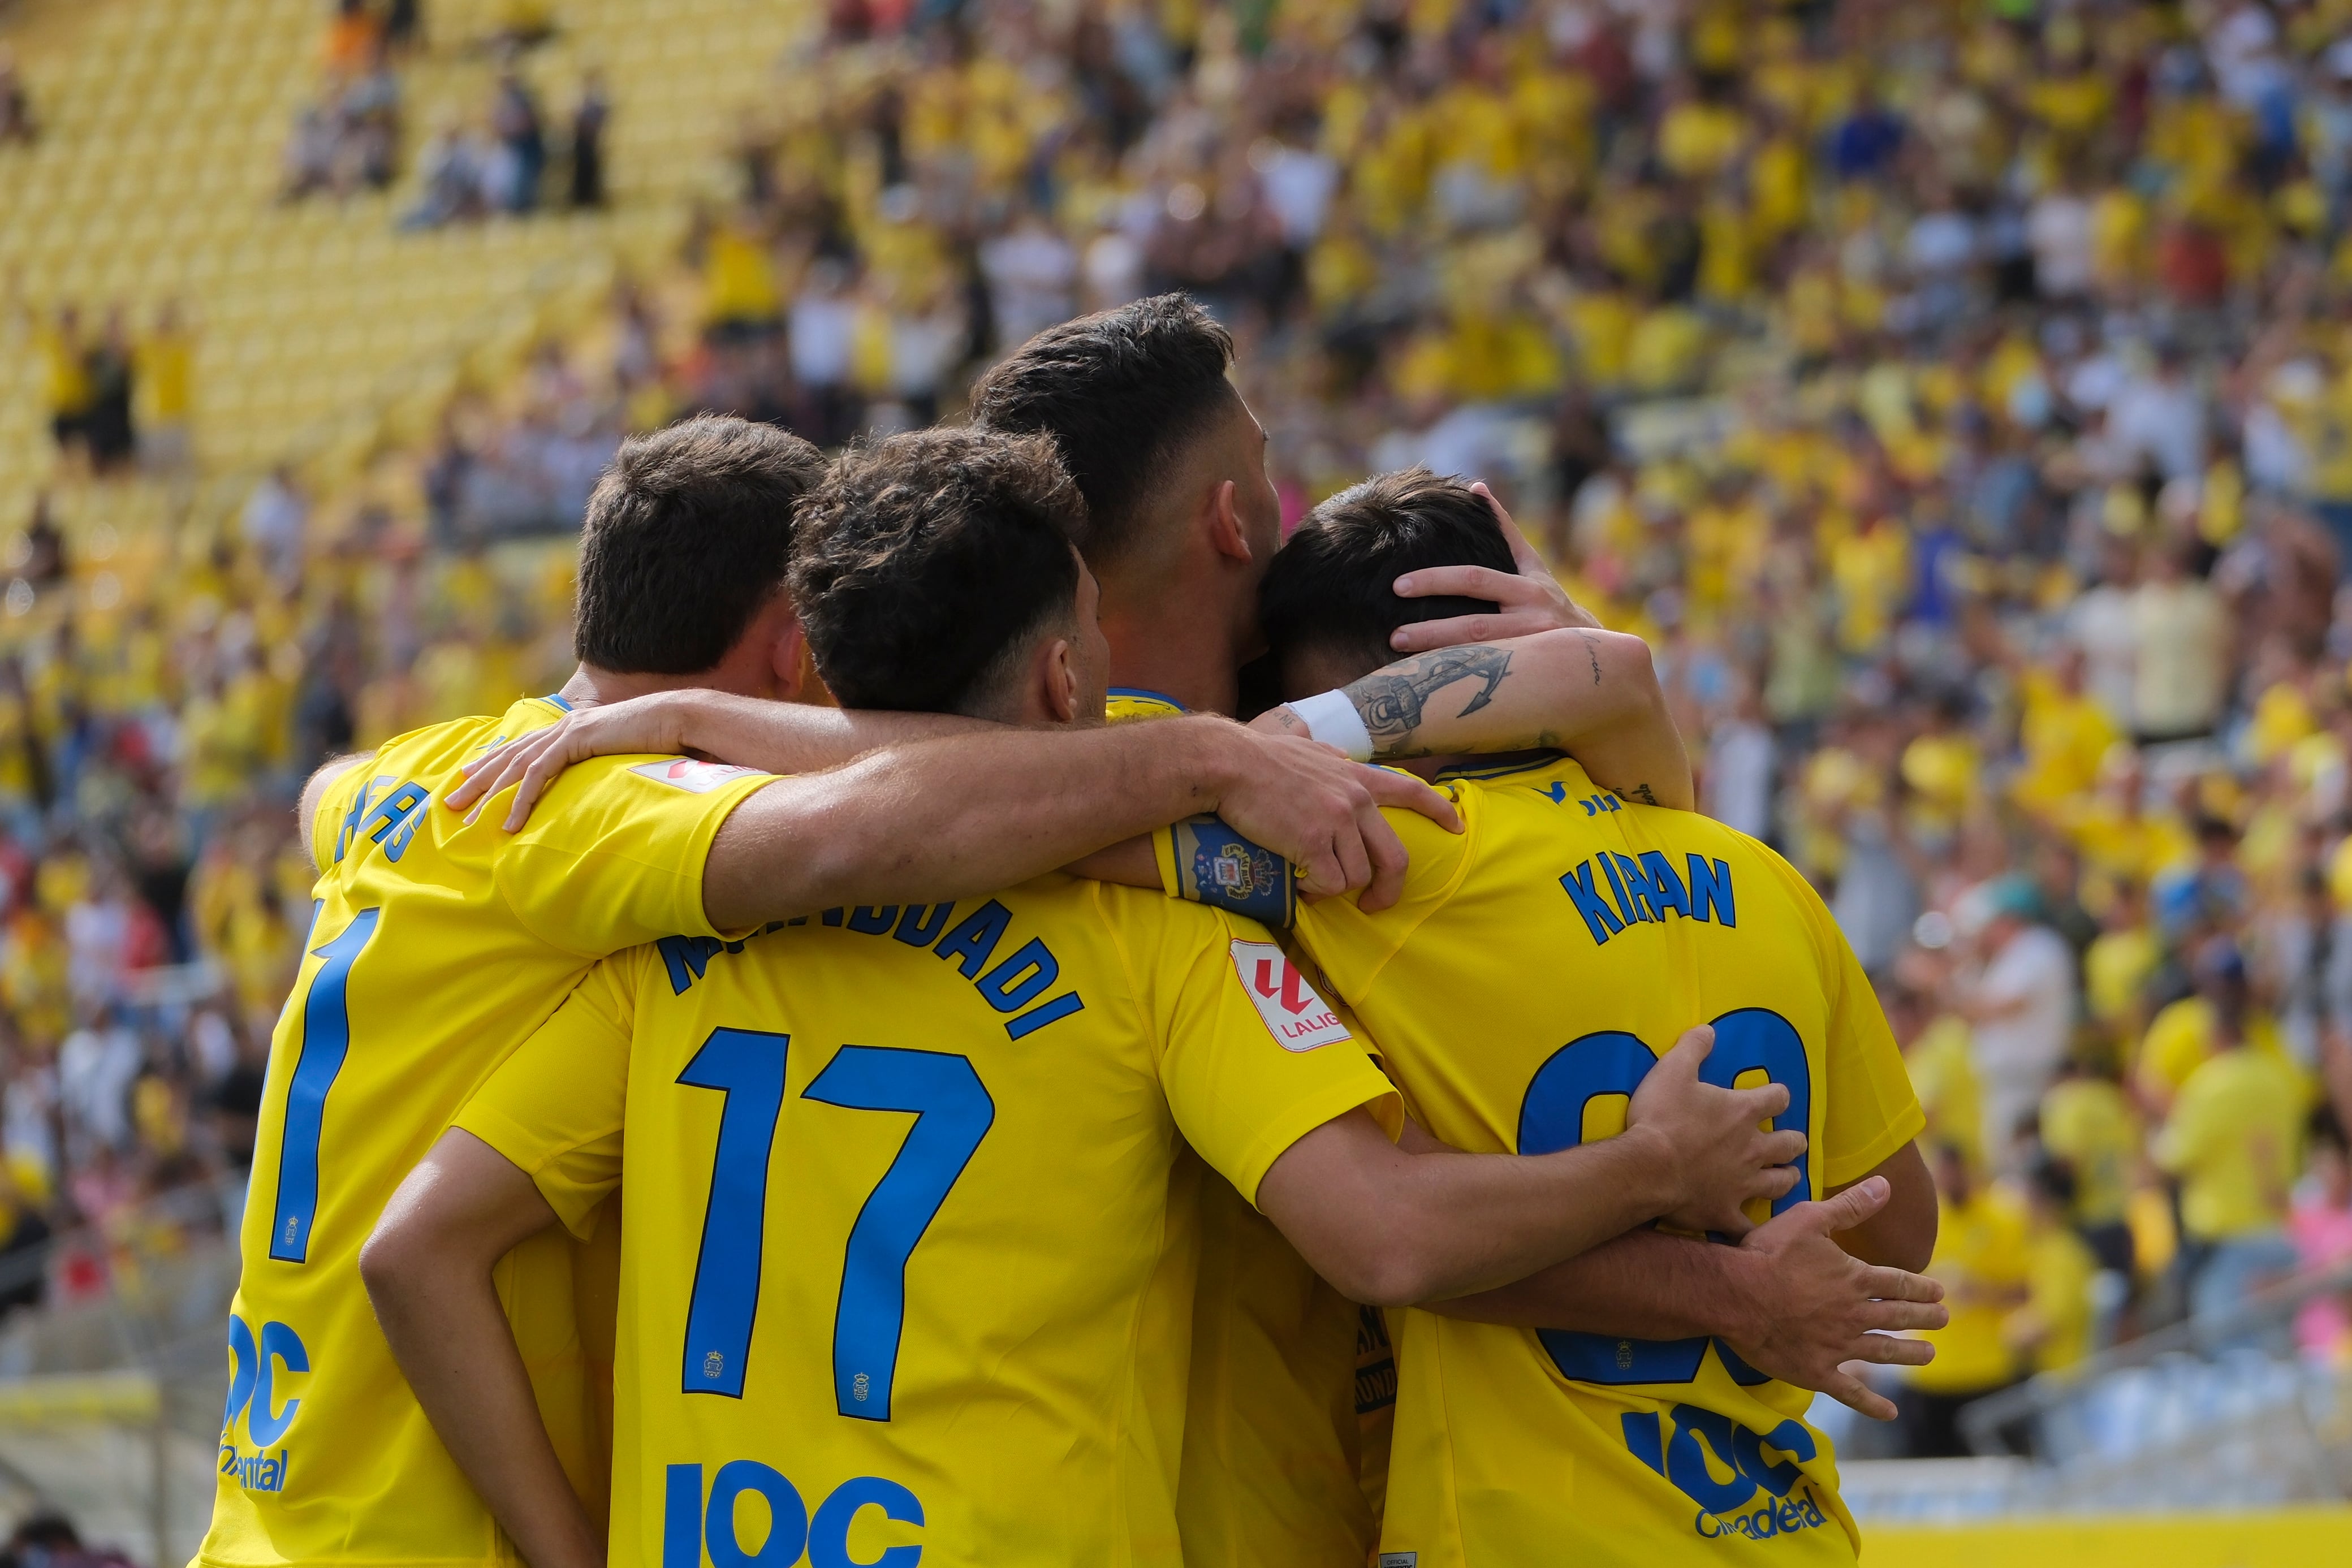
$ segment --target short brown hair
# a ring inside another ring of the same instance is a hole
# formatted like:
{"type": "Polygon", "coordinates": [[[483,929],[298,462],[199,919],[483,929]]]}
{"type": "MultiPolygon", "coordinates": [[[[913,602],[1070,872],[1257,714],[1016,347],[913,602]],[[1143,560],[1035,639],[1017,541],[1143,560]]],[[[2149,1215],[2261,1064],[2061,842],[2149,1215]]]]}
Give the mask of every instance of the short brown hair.
{"type": "Polygon", "coordinates": [[[795,506],[823,475],[823,457],[809,442],[774,427],[731,416],[702,415],[625,441],[588,499],[581,538],[574,638],[581,661],[614,673],[688,674],[717,665],[785,579],[795,506]]]}
{"type": "Polygon", "coordinates": [[[820,674],[844,706],[935,712],[967,711],[992,693],[1008,659],[1039,629],[1075,613],[1079,549],[1088,528],[1084,502],[1047,437],[942,427],[897,435],[843,453],[803,506],[789,582],[820,674]]]}
{"type": "Polygon", "coordinates": [[[997,431],[1050,434],[1086,502],[1094,531],[1087,555],[1097,566],[1117,559],[1136,543],[1137,513],[1182,450],[1238,399],[1225,374],[1234,354],[1232,335],[1194,300],[1172,292],[1046,328],[987,372],[971,389],[971,416],[976,424],[997,431]]]}

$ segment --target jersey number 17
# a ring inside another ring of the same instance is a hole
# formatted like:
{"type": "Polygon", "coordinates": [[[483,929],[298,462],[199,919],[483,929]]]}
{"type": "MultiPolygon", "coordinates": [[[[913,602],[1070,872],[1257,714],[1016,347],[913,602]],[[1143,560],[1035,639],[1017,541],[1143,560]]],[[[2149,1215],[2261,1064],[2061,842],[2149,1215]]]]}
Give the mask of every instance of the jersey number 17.
{"type": "MultiPolygon", "coordinates": [[[[994,1104],[966,1057],[938,1052],[845,1044],[803,1092],[801,1098],[859,1111],[910,1113],[916,1117],[898,1153],[863,1206],[847,1239],[833,1339],[837,1411],[846,1417],[888,1421],[905,1305],[905,1270],[913,1251],[992,1124],[994,1104]]],[[[783,1034],[720,1027],[713,1031],[678,1077],[679,1083],[725,1094],[683,1349],[682,1392],[741,1398],[762,1266],[769,1159],[782,1110],[791,1036],[783,1034]]]]}

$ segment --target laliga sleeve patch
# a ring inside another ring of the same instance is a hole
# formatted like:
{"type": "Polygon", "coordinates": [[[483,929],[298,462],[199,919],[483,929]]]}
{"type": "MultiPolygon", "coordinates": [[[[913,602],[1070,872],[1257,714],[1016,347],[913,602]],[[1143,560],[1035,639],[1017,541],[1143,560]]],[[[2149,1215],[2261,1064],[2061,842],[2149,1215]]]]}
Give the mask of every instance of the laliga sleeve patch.
{"type": "Polygon", "coordinates": [[[1354,1038],[1334,1011],[1315,991],[1300,970],[1276,945],[1235,939],[1230,948],[1238,980],[1276,1040],[1290,1052],[1304,1052],[1354,1038]]]}
{"type": "Polygon", "coordinates": [[[633,766],[628,771],[694,793],[709,793],[740,778],[757,775],[761,770],[680,758],[653,761],[633,766]]]}

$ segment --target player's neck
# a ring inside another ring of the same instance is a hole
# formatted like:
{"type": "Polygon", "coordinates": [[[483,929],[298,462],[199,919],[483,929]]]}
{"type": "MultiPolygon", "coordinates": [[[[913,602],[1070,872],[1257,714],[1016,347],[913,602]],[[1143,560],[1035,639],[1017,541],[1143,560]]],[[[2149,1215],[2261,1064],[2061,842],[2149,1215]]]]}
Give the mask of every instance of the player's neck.
{"type": "Polygon", "coordinates": [[[713,689],[746,695],[765,696],[772,694],[741,689],[740,683],[727,680],[725,668],[683,674],[613,672],[582,664],[558,694],[573,704],[608,705],[655,693],[688,689],[713,689]]]}
{"type": "Polygon", "coordinates": [[[1187,612],[1187,595],[1171,594],[1152,605],[1105,606],[1100,622],[1110,647],[1110,685],[1115,688],[1141,689],[1163,695],[1193,712],[1233,716],[1238,704],[1237,660],[1232,630],[1212,616],[1187,612]]]}

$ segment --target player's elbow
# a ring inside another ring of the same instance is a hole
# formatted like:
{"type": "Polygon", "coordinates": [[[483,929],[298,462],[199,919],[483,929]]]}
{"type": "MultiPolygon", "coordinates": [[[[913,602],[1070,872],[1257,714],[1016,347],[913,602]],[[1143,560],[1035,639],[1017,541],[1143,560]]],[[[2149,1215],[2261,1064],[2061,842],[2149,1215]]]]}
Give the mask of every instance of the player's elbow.
{"type": "Polygon", "coordinates": [[[1431,1298],[1430,1272],[1402,1249],[1384,1245],[1367,1244],[1330,1249],[1316,1266],[1328,1283],[1347,1299],[1364,1305],[1392,1309],[1413,1305],[1431,1298]]]}
{"type": "Polygon", "coordinates": [[[362,1246],[359,1260],[361,1279],[381,1319],[394,1314],[402,1305],[428,1288],[436,1261],[446,1257],[446,1250],[436,1246],[428,1227],[413,1209],[385,1215],[362,1246]]]}
{"type": "Polygon", "coordinates": [[[1412,1306],[1465,1293],[1466,1287],[1443,1225],[1433,1217],[1422,1216],[1411,1197],[1398,1197],[1382,1205],[1381,1224],[1366,1228],[1322,1249],[1324,1255],[1313,1261],[1333,1289],[1360,1304],[1387,1308],[1412,1306]]]}
{"type": "Polygon", "coordinates": [[[1605,691],[1613,692],[1627,709],[1664,705],[1664,695],[1650,647],[1643,638],[1631,633],[1594,630],[1579,630],[1557,635],[1573,635],[1586,640],[1585,652],[1599,673],[1597,684],[1605,691]]]}

